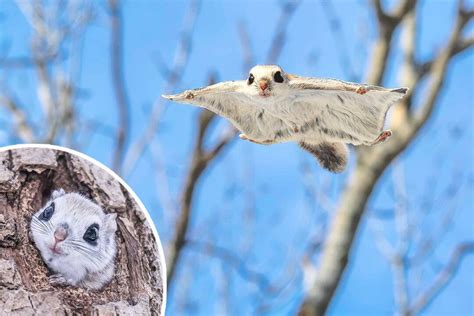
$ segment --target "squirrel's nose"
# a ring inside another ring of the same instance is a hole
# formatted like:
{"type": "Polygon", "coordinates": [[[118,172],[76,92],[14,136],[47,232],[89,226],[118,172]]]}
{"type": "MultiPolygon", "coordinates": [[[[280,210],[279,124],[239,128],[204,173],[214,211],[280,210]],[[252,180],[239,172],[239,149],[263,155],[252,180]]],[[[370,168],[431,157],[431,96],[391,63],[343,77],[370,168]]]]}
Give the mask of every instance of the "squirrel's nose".
{"type": "Polygon", "coordinates": [[[67,226],[60,226],[55,230],[54,235],[54,237],[57,242],[63,241],[67,238],[68,234],[67,226]]]}
{"type": "Polygon", "coordinates": [[[268,82],[264,80],[261,80],[259,83],[259,85],[262,91],[265,91],[268,87],[268,82]]]}

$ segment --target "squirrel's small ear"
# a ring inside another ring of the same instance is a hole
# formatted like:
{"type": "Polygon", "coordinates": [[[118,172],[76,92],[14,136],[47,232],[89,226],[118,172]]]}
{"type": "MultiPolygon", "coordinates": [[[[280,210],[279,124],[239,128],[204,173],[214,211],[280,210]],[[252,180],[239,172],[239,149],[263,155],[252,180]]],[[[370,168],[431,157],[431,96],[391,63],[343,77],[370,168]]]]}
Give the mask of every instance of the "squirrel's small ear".
{"type": "Polygon", "coordinates": [[[53,200],[62,196],[66,194],[64,190],[62,188],[54,191],[53,190],[51,197],[53,200]]]}
{"type": "Polygon", "coordinates": [[[106,214],[106,218],[105,221],[107,228],[107,230],[111,232],[115,232],[117,229],[117,222],[116,224],[117,213],[108,213],[110,214],[106,214]]]}

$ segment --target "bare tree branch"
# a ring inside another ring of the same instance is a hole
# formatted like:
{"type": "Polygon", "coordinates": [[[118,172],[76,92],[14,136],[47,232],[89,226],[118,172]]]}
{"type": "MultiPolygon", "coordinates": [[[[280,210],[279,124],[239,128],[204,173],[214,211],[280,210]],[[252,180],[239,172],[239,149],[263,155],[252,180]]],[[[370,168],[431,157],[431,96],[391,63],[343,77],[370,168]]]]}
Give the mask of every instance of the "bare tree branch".
{"type": "Polygon", "coordinates": [[[46,56],[54,56],[58,54],[61,44],[61,36],[60,32],[52,27],[47,23],[45,9],[38,3],[29,3],[19,1],[17,3],[30,25],[36,32],[32,39],[32,52],[34,63],[34,67],[38,77],[38,88],[37,93],[48,123],[46,127],[47,132],[43,142],[53,143],[58,130],[59,120],[57,98],[57,92],[55,83],[50,74],[45,57],[46,56]]]}
{"type": "Polygon", "coordinates": [[[253,64],[254,59],[249,35],[244,23],[239,23],[238,28],[240,42],[242,47],[243,57],[243,73],[245,73],[249,71],[253,64]]]}
{"type": "Polygon", "coordinates": [[[338,60],[339,60],[340,67],[345,74],[349,81],[357,81],[360,79],[354,68],[350,55],[349,51],[348,46],[344,37],[340,20],[337,15],[336,11],[331,1],[322,1],[321,4],[324,11],[324,15],[327,19],[330,27],[329,28],[333,35],[333,37],[339,56],[338,60]]]}
{"type": "MultiPolygon", "coordinates": [[[[222,138],[214,148],[208,151],[204,150],[204,137],[212,120],[215,118],[215,114],[206,110],[202,110],[199,115],[198,130],[195,143],[194,148],[191,154],[192,160],[187,174],[185,180],[180,201],[181,208],[174,236],[168,248],[167,260],[168,278],[168,285],[174,281],[176,266],[186,242],[186,237],[189,227],[189,222],[193,204],[193,200],[195,188],[203,173],[215,157],[235,138],[236,132],[231,132],[222,138]]],[[[299,1],[290,1],[282,7],[282,14],[275,34],[272,41],[268,62],[272,62],[271,58],[277,59],[280,53],[285,41],[286,28],[291,17],[295,11],[299,1]]],[[[210,82],[215,81],[211,77],[210,82]]]]}
{"type": "Polygon", "coordinates": [[[372,0],[372,5],[376,14],[378,21],[384,21],[388,18],[382,7],[382,5],[381,0],[372,0]]]}
{"type": "MultiPolygon", "coordinates": [[[[199,13],[200,1],[195,0],[190,3],[184,20],[184,24],[175,54],[173,64],[171,68],[166,70],[167,75],[165,86],[162,93],[167,93],[175,89],[180,83],[188,62],[191,51],[193,34],[197,17],[199,13]]],[[[161,118],[161,111],[166,101],[160,97],[154,102],[149,121],[142,136],[130,146],[124,162],[123,173],[126,177],[133,170],[139,158],[150,143],[155,135],[161,118]]]]}
{"type": "Polygon", "coordinates": [[[420,112],[414,115],[413,128],[411,135],[415,134],[427,120],[430,116],[433,110],[437,98],[443,86],[446,70],[451,59],[455,55],[459,40],[463,30],[467,23],[470,19],[469,15],[464,15],[461,7],[450,37],[446,46],[435,59],[431,68],[430,75],[431,83],[429,92],[425,98],[425,102],[421,106],[420,112]]]}
{"type": "Polygon", "coordinates": [[[423,311],[433,300],[440,291],[445,287],[455,274],[459,267],[464,256],[470,253],[474,253],[474,242],[466,242],[457,246],[452,253],[448,262],[444,268],[438,273],[432,285],[427,288],[420,296],[415,299],[410,309],[410,313],[413,315],[417,314],[423,311]]]}
{"type": "Polygon", "coordinates": [[[409,248],[409,244],[410,236],[408,219],[409,203],[407,189],[406,190],[405,172],[402,162],[398,162],[395,166],[393,172],[393,180],[395,191],[395,198],[396,202],[395,209],[395,218],[396,230],[399,237],[398,244],[395,249],[395,255],[392,261],[392,266],[394,270],[395,298],[400,315],[406,315],[408,310],[409,296],[407,274],[407,256],[409,248]]]}
{"type": "Polygon", "coordinates": [[[179,215],[173,240],[169,244],[167,256],[167,265],[168,271],[167,276],[168,284],[172,284],[174,280],[177,263],[184,247],[185,246],[191,212],[193,207],[193,200],[195,188],[201,176],[206,169],[208,165],[220,152],[229,142],[230,138],[227,138],[221,142],[208,152],[203,148],[204,144],[204,137],[212,120],[215,116],[212,112],[206,111],[201,111],[199,117],[198,129],[197,136],[193,151],[191,153],[192,160],[185,180],[181,198],[179,215]]]}
{"type": "Polygon", "coordinates": [[[209,242],[203,241],[199,241],[188,239],[185,241],[190,249],[194,249],[202,252],[210,256],[216,257],[223,261],[234,269],[244,279],[254,284],[263,292],[272,291],[273,287],[270,281],[264,273],[258,272],[253,270],[249,268],[240,255],[233,252],[227,249],[213,244],[209,242]]]}
{"type": "MultiPolygon", "coordinates": [[[[402,21],[402,26],[401,49],[403,53],[403,60],[400,71],[401,85],[408,87],[414,87],[418,78],[415,63],[416,45],[418,38],[416,12],[414,8],[405,15],[402,21]]],[[[403,101],[393,107],[392,128],[396,128],[401,124],[407,121],[409,113],[408,112],[411,105],[413,90],[409,90],[403,101]]]]}
{"type": "Polygon", "coordinates": [[[45,137],[45,142],[49,143],[53,143],[57,133],[59,124],[58,109],[59,107],[56,100],[57,94],[56,87],[50,75],[46,65],[42,60],[37,60],[35,64],[38,75],[39,82],[38,83],[38,96],[43,106],[47,119],[49,123],[47,129],[47,133],[45,137]]]}
{"type": "Polygon", "coordinates": [[[117,104],[118,114],[119,118],[116,135],[116,143],[113,155],[112,168],[119,174],[121,174],[122,164],[123,158],[124,158],[126,142],[129,135],[130,123],[129,121],[130,109],[123,72],[123,23],[122,10],[120,0],[109,0],[108,3],[110,13],[111,25],[111,42],[110,46],[111,66],[113,87],[117,104]]]}
{"type": "Polygon", "coordinates": [[[21,109],[16,100],[14,100],[12,96],[7,96],[4,94],[0,94],[0,105],[6,108],[11,114],[13,119],[12,121],[16,124],[13,126],[15,135],[17,135],[22,141],[31,143],[34,142],[35,134],[31,125],[28,121],[25,111],[21,109]]]}
{"type": "Polygon", "coordinates": [[[401,1],[393,13],[387,13],[383,11],[380,0],[373,0],[373,6],[376,13],[379,29],[379,35],[377,40],[376,40],[371,59],[372,60],[371,67],[368,73],[367,80],[368,83],[376,85],[381,85],[385,71],[394,30],[397,27],[409,10],[415,7],[417,1],[411,0],[405,0],[401,1]]]}
{"type": "Polygon", "coordinates": [[[417,2],[417,0],[402,0],[400,1],[399,1],[393,12],[392,16],[394,16],[397,20],[401,20],[404,16],[416,6],[417,2]]]}
{"type": "Polygon", "coordinates": [[[461,172],[453,172],[453,176],[450,185],[446,188],[446,192],[444,198],[452,205],[442,205],[440,200],[435,203],[445,210],[443,215],[438,219],[436,225],[429,228],[429,232],[422,233],[421,239],[417,244],[417,248],[408,259],[410,265],[418,265],[431,254],[442,239],[451,226],[456,212],[456,204],[455,202],[459,197],[463,181],[461,172]]]}
{"type": "Polygon", "coordinates": [[[33,60],[29,57],[25,57],[21,56],[23,57],[1,57],[0,60],[0,68],[10,69],[21,68],[30,68],[34,66],[34,60],[33,60]]]}
{"type": "MultiPolygon", "coordinates": [[[[300,315],[323,315],[326,311],[336,290],[349,259],[350,251],[361,217],[365,210],[368,199],[381,175],[393,159],[409,145],[422,125],[424,125],[431,114],[436,100],[442,86],[448,64],[451,59],[460,35],[469,18],[460,9],[454,27],[447,44],[433,64],[430,74],[431,80],[425,100],[420,112],[413,116],[413,120],[401,123],[394,132],[394,137],[382,146],[362,147],[358,150],[358,160],[341,197],[340,202],[323,247],[322,253],[313,286],[308,292],[300,309],[300,315]]],[[[387,59],[391,46],[391,39],[395,28],[415,6],[415,1],[401,1],[393,14],[384,14],[379,2],[375,1],[375,8],[379,22],[379,37],[375,46],[371,69],[369,73],[369,83],[380,84],[386,69],[387,59]],[[389,20],[384,20],[386,16],[390,16],[389,20]]],[[[405,58],[412,58],[410,54],[405,54],[405,58]]],[[[411,27],[409,22],[405,26],[411,27]]]]}
{"type": "MultiPolygon", "coordinates": [[[[30,125],[30,136],[22,135],[31,139],[31,135],[36,142],[56,143],[64,139],[70,144],[76,131],[76,123],[75,110],[77,78],[72,78],[75,73],[74,62],[80,60],[80,54],[75,51],[73,46],[89,24],[92,16],[92,8],[86,3],[71,3],[59,1],[49,3],[40,1],[34,2],[17,1],[17,5],[32,29],[31,44],[30,51],[18,57],[10,57],[6,54],[0,58],[0,67],[13,72],[19,68],[23,71],[31,72],[36,75],[37,95],[42,117],[41,123],[35,129],[30,125]]],[[[28,102],[23,100],[11,99],[17,106],[15,107],[11,102],[8,111],[18,124],[22,133],[26,132],[25,125],[28,120],[21,117],[19,104],[28,102]]],[[[4,93],[3,97],[12,98],[4,93]]]]}
{"type": "Polygon", "coordinates": [[[266,59],[269,64],[273,64],[277,62],[283,49],[284,45],[286,41],[286,32],[288,28],[288,25],[297,8],[301,2],[301,0],[290,0],[283,5],[280,17],[277,23],[277,28],[268,54],[266,59]]]}
{"type": "MultiPolygon", "coordinates": [[[[467,38],[459,40],[456,45],[452,52],[453,57],[457,55],[466,51],[474,46],[474,36],[472,36],[467,38]]],[[[432,59],[420,64],[417,64],[418,77],[421,78],[425,76],[429,72],[432,67],[433,63],[433,59],[432,59]]]]}

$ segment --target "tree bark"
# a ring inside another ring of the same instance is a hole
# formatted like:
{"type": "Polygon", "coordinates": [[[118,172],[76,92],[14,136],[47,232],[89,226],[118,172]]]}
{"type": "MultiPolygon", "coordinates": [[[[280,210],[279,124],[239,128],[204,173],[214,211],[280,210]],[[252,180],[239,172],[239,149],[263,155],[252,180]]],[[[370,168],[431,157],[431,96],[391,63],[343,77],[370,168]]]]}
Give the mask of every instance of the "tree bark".
{"type": "Polygon", "coordinates": [[[159,254],[159,246],[139,204],[121,184],[105,170],[78,156],[59,150],[48,149],[44,148],[19,148],[0,152],[0,315],[19,314],[23,315],[44,314],[65,314],[78,313],[115,315],[122,314],[159,315],[163,305],[164,285],[163,277],[164,267],[159,254]],[[101,291],[90,291],[74,287],[53,287],[48,282],[48,277],[51,273],[46,266],[28,233],[31,216],[46,203],[52,191],[61,187],[67,192],[78,192],[92,199],[107,212],[117,212],[118,231],[116,237],[118,246],[115,275],[111,282],[101,291]]]}

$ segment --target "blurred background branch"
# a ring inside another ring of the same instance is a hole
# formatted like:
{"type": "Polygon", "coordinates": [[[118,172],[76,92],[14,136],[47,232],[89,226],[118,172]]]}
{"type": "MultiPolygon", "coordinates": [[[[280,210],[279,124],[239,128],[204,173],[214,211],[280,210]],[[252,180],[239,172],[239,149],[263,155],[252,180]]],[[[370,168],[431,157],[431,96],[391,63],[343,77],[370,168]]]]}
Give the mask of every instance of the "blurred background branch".
{"type": "MultiPolygon", "coordinates": [[[[165,64],[160,63],[160,73],[164,75],[166,82],[163,89],[163,94],[171,93],[180,83],[186,68],[192,48],[193,33],[197,17],[199,13],[200,4],[200,0],[192,0],[189,5],[184,21],[183,29],[174,55],[172,67],[168,68],[165,64]]],[[[152,141],[157,131],[162,113],[161,114],[165,100],[159,95],[153,105],[146,128],[142,135],[135,140],[128,151],[124,163],[124,177],[128,176],[134,169],[139,159],[147,147],[152,141]]]]}
{"type": "MultiPolygon", "coordinates": [[[[202,175],[208,166],[218,155],[225,146],[237,135],[236,131],[227,134],[216,144],[214,148],[207,151],[203,148],[206,134],[212,121],[216,116],[211,112],[204,110],[200,112],[194,150],[191,155],[192,159],[188,173],[185,178],[184,187],[181,199],[181,209],[176,226],[175,235],[171,243],[168,246],[167,255],[168,282],[170,289],[173,284],[175,269],[182,251],[186,243],[186,238],[189,228],[189,223],[193,207],[193,198],[196,186],[202,175]]],[[[282,6],[281,15],[276,32],[273,38],[270,50],[269,58],[274,58],[274,63],[280,54],[281,49],[284,45],[285,31],[288,26],[289,19],[296,9],[298,2],[293,1],[287,3],[282,6]]],[[[243,40],[244,50],[249,49],[250,45],[247,45],[245,39],[243,40]]],[[[208,84],[214,83],[215,79],[211,77],[208,84]]]]}
{"type": "Polygon", "coordinates": [[[115,171],[120,175],[121,173],[122,162],[125,150],[126,142],[130,135],[129,121],[130,111],[130,107],[127,94],[123,72],[123,67],[124,63],[123,58],[123,21],[120,2],[119,0],[109,0],[108,3],[110,13],[111,25],[111,43],[110,47],[111,65],[113,84],[117,106],[117,112],[119,116],[116,139],[116,147],[114,151],[112,166],[115,171]]]}

